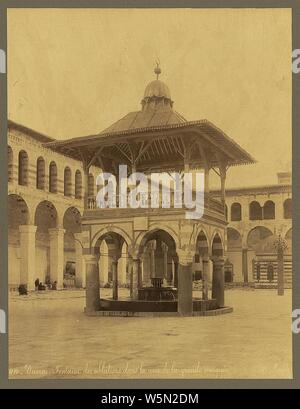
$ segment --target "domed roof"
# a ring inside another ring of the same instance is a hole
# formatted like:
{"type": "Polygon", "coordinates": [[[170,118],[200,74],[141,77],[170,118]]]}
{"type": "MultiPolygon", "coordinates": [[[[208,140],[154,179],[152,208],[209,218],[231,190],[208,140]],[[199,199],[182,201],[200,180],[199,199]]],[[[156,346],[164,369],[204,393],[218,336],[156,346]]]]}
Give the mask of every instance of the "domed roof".
{"type": "Polygon", "coordinates": [[[170,92],[168,87],[165,83],[160,80],[156,79],[156,80],[151,81],[146,87],[144,94],[144,99],[148,98],[157,97],[163,97],[171,100],[171,97],[170,92]]]}

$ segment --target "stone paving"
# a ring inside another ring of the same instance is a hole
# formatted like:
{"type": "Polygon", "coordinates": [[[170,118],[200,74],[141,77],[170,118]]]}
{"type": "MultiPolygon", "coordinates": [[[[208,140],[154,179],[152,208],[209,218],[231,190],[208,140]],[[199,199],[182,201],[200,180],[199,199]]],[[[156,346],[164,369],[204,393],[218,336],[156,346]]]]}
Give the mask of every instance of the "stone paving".
{"type": "MultiPolygon", "coordinates": [[[[211,317],[133,317],[129,318],[115,317],[86,317],[83,312],[85,301],[83,290],[48,291],[44,293],[32,293],[27,296],[21,297],[16,294],[10,294],[9,335],[9,356],[10,378],[51,378],[64,379],[129,378],[145,379],[154,378],[292,378],[291,290],[286,290],[284,297],[278,297],[275,290],[231,289],[226,291],[226,304],[234,308],[234,313],[211,317]]],[[[111,289],[103,289],[101,295],[108,298],[111,294],[111,289]]],[[[127,297],[129,291],[120,289],[121,297],[127,297]]]]}

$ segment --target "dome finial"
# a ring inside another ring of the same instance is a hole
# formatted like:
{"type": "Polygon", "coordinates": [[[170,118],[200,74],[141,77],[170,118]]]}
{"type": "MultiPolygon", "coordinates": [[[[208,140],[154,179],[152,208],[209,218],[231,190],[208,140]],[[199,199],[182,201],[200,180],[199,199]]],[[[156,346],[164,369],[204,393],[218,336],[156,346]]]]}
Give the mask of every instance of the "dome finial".
{"type": "Polygon", "coordinates": [[[158,61],[156,61],[156,66],[154,70],[154,72],[156,75],[156,76],[157,81],[159,76],[161,73],[160,62],[158,61]]]}

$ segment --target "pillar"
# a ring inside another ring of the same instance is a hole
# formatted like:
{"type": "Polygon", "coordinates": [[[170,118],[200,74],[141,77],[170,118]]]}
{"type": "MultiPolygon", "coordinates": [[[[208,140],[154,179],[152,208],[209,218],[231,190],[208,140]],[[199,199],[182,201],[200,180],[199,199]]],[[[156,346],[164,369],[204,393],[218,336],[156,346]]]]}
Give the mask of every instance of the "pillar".
{"type": "Polygon", "coordinates": [[[35,261],[36,257],[35,252],[35,237],[37,226],[31,225],[19,225],[20,239],[20,284],[26,285],[27,290],[34,290],[35,286],[34,282],[37,277],[35,277],[36,273],[35,268],[35,261]]]}
{"type": "Polygon", "coordinates": [[[175,259],[173,260],[174,264],[174,287],[177,288],[178,288],[178,263],[179,265],[178,260],[175,259]]]}
{"type": "Polygon", "coordinates": [[[138,291],[140,287],[141,289],[141,272],[140,259],[134,258],[133,257],[132,264],[132,297],[134,300],[138,300],[138,291]]]}
{"type": "Polygon", "coordinates": [[[108,248],[107,244],[105,240],[102,240],[100,247],[100,256],[99,261],[100,281],[100,286],[103,286],[108,283],[108,248]]]}
{"type": "Polygon", "coordinates": [[[203,285],[203,298],[204,300],[208,300],[208,291],[209,273],[209,257],[207,256],[203,256],[202,259],[202,263],[203,285]]]}
{"type": "Polygon", "coordinates": [[[64,234],[65,230],[60,228],[52,228],[48,230],[50,237],[50,279],[52,283],[56,281],[58,289],[63,288],[64,266],[64,234]]]}
{"type": "Polygon", "coordinates": [[[163,279],[168,281],[168,246],[163,242],[162,241],[161,246],[163,254],[163,279]]]}
{"type": "Polygon", "coordinates": [[[182,255],[179,260],[178,283],[178,311],[179,315],[184,316],[191,316],[193,313],[193,303],[192,298],[193,284],[192,257],[188,255],[182,255]]]}
{"type": "Polygon", "coordinates": [[[113,300],[118,300],[118,260],[113,260],[112,263],[112,271],[113,289],[113,300]]]}
{"type": "Polygon", "coordinates": [[[248,275],[248,250],[247,248],[243,248],[242,251],[242,272],[245,284],[246,282],[247,284],[249,280],[248,275]]]}
{"type": "Polygon", "coordinates": [[[86,284],[85,264],[84,259],[82,252],[83,249],[82,244],[82,234],[80,233],[76,233],[74,234],[75,242],[75,264],[76,262],[75,269],[75,281],[76,287],[81,288],[85,288],[86,284]]]}
{"type": "Polygon", "coordinates": [[[86,312],[91,313],[89,312],[94,312],[100,309],[100,292],[99,277],[98,260],[98,256],[89,254],[84,256],[85,261],[86,265],[86,312]]]}
{"type": "Polygon", "coordinates": [[[224,258],[222,257],[213,257],[212,262],[213,260],[213,268],[212,289],[212,298],[217,300],[218,307],[224,307],[225,300],[224,299],[224,286],[225,288],[224,281],[224,258]]]}

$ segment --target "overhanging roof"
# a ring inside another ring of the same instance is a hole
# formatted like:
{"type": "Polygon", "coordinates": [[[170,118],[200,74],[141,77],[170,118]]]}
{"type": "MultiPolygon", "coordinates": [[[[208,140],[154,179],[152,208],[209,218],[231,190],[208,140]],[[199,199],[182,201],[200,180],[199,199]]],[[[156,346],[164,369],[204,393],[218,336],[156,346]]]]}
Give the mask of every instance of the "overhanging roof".
{"type": "Polygon", "coordinates": [[[211,167],[219,164],[218,154],[225,158],[227,166],[256,163],[252,156],[221,130],[207,120],[186,121],[181,117],[182,122],[142,127],[133,127],[137,122],[133,121],[131,127],[128,128],[128,116],[119,121],[99,134],[46,143],[45,146],[79,160],[84,158],[94,158],[93,164],[103,168],[100,157],[125,163],[130,160],[131,150],[131,144],[139,145],[141,149],[137,168],[144,171],[150,167],[154,169],[177,169],[183,166],[182,152],[184,143],[194,143],[202,146],[197,153],[196,149],[190,165],[195,168],[204,167],[203,158],[203,151],[210,159],[211,167]]]}

